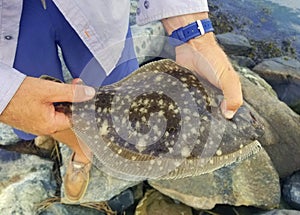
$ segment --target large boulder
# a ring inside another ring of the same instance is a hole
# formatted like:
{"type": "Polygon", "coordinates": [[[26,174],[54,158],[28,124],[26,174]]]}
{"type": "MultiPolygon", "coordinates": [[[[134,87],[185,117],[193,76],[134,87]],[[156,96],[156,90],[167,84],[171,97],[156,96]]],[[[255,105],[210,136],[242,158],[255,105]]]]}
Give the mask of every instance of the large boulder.
{"type": "Polygon", "coordinates": [[[213,172],[197,176],[180,179],[170,180],[149,180],[150,185],[164,194],[182,202],[185,204],[197,209],[210,209],[214,208],[216,204],[228,204],[238,206],[242,205],[255,206],[269,209],[278,206],[280,199],[280,192],[279,179],[276,171],[273,166],[271,161],[265,151],[261,149],[261,151],[245,160],[220,169],[213,172]]]}
{"type": "Polygon", "coordinates": [[[220,34],[216,35],[216,37],[221,46],[223,47],[225,52],[230,55],[238,55],[236,56],[244,55],[248,55],[251,51],[252,47],[249,42],[247,38],[241,35],[239,35],[232,33],[223,33],[225,34],[220,34]]]}
{"type": "Polygon", "coordinates": [[[243,94],[245,101],[252,106],[254,112],[258,118],[264,125],[265,129],[265,133],[259,140],[269,155],[281,178],[289,175],[295,171],[300,169],[300,161],[299,157],[300,151],[299,143],[300,137],[300,116],[292,110],[284,103],[279,100],[270,86],[260,77],[249,69],[238,67],[236,65],[236,69],[241,75],[240,77],[243,90],[243,94]]]}
{"type": "Polygon", "coordinates": [[[253,70],[268,82],[273,88],[276,92],[280,100],[285,102],[287,104],[293,109],[300,114],[300,62],[295,59],[287,57],[279,57],[275,58],[267,59],[262,62],[254,67],[253,70]]]}

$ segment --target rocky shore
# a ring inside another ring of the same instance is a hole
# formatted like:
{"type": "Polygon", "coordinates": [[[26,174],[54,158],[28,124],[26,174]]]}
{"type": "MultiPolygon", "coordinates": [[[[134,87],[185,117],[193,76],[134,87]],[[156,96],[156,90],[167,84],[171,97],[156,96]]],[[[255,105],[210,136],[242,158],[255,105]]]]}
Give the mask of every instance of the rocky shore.
{"type": "MultiPolygon", "coordinates": [[[[292,215],[300,214],[300,171],[300,134],[300,68],[298,42],[292,35],[300,32],[291,32],[284,38],[278,37],[273,40],[260,37],[253,37],[250,27],[255,23],[257,34],[266,35],[270,28],[281,30],[280,22],[275,24],[270,21],[275,14],[279,10],[276,5],[256,5],[259,19],[245,13],[243,17],[237,18],[238,13],[231,12],[233,2],[212,0],[210,2],[211,15],[217,35],[217,40],[227,53],[240,77],[242,83],[244,98],[265,128],[265,134],[258,140],[264,149],[244,160],[203,175],[173,180],[128,181],[115,178],[95,168],[92,169],[91,181],[85,197],[77,204],[69,204],[63,197],[63,191],[57,186],[61,183],[53,173],[53,168],[58,170],[51,159],[41,158],[37,156],[22,154],[0,150],[0,214],[25,214],[54,215],[81,214],[92,215],[100,214],[157,215],[161,214],[180,215],[204,215],[208,214],[223,215],[246,215],[250,214],[265,215],[292,215]],[[261,28],[267,23],[273,26],[269,28],[261,28]]],[[[137,2],[132,0],[132,6],[130,22],[135,44],[135,48],[140,64],[160,58],[174,58],[174,51],[168,44],[163,27],[159,21],[140,27],[136,26],[134,18],[137,2]]],[[[14,143],[18,141],[11,128],[0,123],[0,143],[5,145],[14,143]]],[[[64,146],[60,144],[60,151],[62,158],[62,165],[59,170],[63,176],[70,151],[64,146]]],[[[252,9],[256,6],[252,2],[248,7],[252,9]]],[[[280,7],[285,13],[290,12],[280,7]]]]}

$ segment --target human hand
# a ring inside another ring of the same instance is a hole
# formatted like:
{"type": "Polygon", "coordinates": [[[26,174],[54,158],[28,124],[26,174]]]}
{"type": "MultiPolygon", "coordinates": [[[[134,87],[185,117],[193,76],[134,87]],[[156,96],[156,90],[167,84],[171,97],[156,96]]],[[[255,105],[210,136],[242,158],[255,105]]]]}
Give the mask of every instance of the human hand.
{"type": "Polygon", "coordinates": [[[0,116],[0,121],[13,127],[38,135],[51,135],[57,132],[70,128],[71,124],[69,117],[63,113],[55,110],[53,103],[58,102],[80,102],[92,99],[95,94],[95,90],[93,88],[71,84],[63,84],[31,77],[26,77],[18,90],[0,116]],[[76,88],[76,94],[74,93],[76,88]]]}
{"type": "Polygon", "coordinates": [[[206,35],[205,38],[194,39],[187,43],[180,46],[176,47],[176,62],[181,65],[195,72],[223,91],[224,98],[221,104],[221,110],[226,119],[231,119],[243,102],[241,86],[238,74],[236,73],[226,55],[224,52],[216,42],[213,35],[206,35]]]}
{"type": "MultiPolygon", "coordinates": [[[[217,43],[214,36],[213,31],[200,37],[195,38],[181,45],[176,47],[176,62],[181,65],[195,72],[223,91],[224,98],[221,104],[221,110],[226,119],[231,119],[243,102],[241,85],[240,82],[239,77],[233,68],[225,53],[217,43]]],[[[169,34],[176,29],[198,20],[200,20],[208,18],[208,13],[204,12],[204,13],[191,14],[169,18],[162,21],[166,30],[169,34]]]]}

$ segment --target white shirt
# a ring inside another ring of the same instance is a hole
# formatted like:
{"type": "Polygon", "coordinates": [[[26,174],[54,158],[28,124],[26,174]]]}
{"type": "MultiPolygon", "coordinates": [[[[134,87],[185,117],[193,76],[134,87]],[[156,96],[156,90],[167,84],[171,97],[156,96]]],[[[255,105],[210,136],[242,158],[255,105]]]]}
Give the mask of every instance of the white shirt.
{"type": "MultiPolygon", "coordinates": [[[[128,28],[130,4],[130,0],[53,0],[66,19],[71,25],[94,56],[104,69],[107,75],[113,70],[121,55],[128,28]]],[[[26,76],[18,71],[12,68],[16,51],[19,32],[19,27],[22,10],[22,1],[18,0],[0,0],[0,115],[19,87],[26,76]]],[[[208,11],[207,0],[139,0],[138,4],[137,19],[137,23],[141,25],[168,17],[199,12],[208,11]]]]}

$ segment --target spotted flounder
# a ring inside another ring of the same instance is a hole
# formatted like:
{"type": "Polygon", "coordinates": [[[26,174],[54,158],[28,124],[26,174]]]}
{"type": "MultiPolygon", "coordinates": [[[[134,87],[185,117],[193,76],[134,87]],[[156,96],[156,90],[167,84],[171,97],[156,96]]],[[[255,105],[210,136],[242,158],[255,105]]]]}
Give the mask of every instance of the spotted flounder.
{"type": "Polygon", "coordinates": [[[257,140],[263,133],[263,127],[250,111],[246,103],[241,107],[232,120],[227,120],[222,116],[219,106],[223,97],[221,91],[202,78],[197,76],[189,70],[178,65],[172,60],[165,59],[146,64],[121,81],[111,85],[100,87],[97,92],[94,100],[82,103],[73,104],[72,109],[73,130],[76,134],[94,153],[93,161],[96,166],[114,176],[130,180],[152,179],[156,178],[163,179],[179,178],[198,175],[210,172],[222,167],[244,159],[260,150],[261,146],[257,140]]]}

